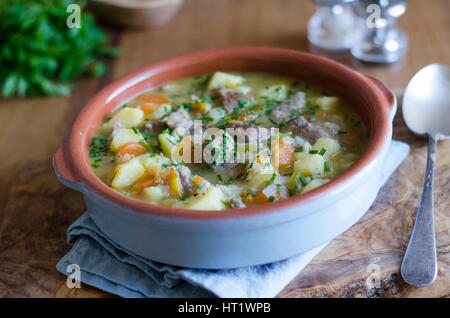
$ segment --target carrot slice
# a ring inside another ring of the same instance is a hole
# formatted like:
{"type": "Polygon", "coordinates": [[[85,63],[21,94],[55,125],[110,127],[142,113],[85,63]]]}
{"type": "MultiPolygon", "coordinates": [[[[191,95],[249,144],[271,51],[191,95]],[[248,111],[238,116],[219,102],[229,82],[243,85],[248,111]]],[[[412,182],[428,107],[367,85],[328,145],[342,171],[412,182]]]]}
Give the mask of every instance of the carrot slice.
{"type": "Polygon", "coordinates": [[[175,169],[171,168],[170,169],[169,174],[167,180],[167,182],[169,186],[170,191],[173,197],[178,198],[182,196],[183,189],[182,188],[181,182],[175,169]]]}
{"type": "Polygon", "coordinates": [[[347,132],[343,137],[343,139],[346,144],[355,145],[361,140],[362,136],[362,134],[358,131],[349,131],[351,132],[347,132]]]}
{"type": "Polygon", "coordinates": [[[200,102],[202,103],[194,103],[191,107],[191,111],[197,113],[201,113],[206,110],[208,104],[204,102],[200,102]]]}
{"type": "Polygon", "coordinates": [[[255,196],[251,194],[247,194],[249,195],[244,196],[243,201],[246,205],[254,204],[255,196]]]}
{"type": "Polygon", "coordinates": [[[279,159],[278,164],[279,162],[279,167],[283,168],[284,167],[288,167],[292,165],[294,161],[294,148],[290,145],[283,143],[280,139],[280,143],[278,148],[279,152],[279,159]]]}
{"type": "Polygon", "coordinates": [[[264,204],[269,202],[268,197],[262,192],[258,194],[254,199],[254,204],[264,204]]]}
{"type": "Polygon", "coordinates": [[[150,93],[146,93],[141,95],[136,99],[149,103],[152,103],[160,105],[163,104],[168,104],[169,102],[169,100],[167,96],[159,94],[150,93]]]}
{"type": "Polygon", "coordinates": [[[145,103],[137,105],[134,107],[141,109],[145,114],[149,114],[154,112],[160,105],[155,103],[152,103],[148,102],[150,103],[145,103]]]}
{"type": "Polygon", "coordinates": [[[144,189],[147,187],[157,185],[157,183],[154,175],[147,175],[136,182],[132,187],[135,192],[140,193],[144,189]]]}
{"type": "Polygon", "coordinates": [[[202,183],[204,179],[201,177],[197,175],[194,178],[193,183],[195,187],[197,187],[202,183]]]}
{"type": "Polygon", "coordinates": [[[252,113],[248,113],[250,114],[242,115],[238,117],[239,121],[243,122],[247,122],[251,120],[254,120],[259,117],[258,114],[252,113]]]}
{"type": "Polygon", "coordinates": [[[138,143],[132,142],[128,143],[127,143],[120,147],[116,154],[118,156],[124,155],[128,153],[131,157],[131,155],[137,156],[148,152],[148,149],[144,146],[138,143]]]}

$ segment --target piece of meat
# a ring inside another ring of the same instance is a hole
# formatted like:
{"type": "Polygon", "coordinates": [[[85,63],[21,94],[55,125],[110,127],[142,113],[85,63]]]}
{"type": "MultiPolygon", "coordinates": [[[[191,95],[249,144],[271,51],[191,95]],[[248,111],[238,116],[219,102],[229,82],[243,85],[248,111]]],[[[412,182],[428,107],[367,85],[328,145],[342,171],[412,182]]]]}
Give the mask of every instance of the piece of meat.
{"type": "Polygon", "coordinates": [[[270,118],[276,122],[280,123],[285,120],[292,116],[292,110],[298,111],[304,106],[305,102],[305,92],[297,92],[290,97],[285,100],[274,109],[270,114],[270,118]]]}
{"type": "Polygon", "coordinates": [[[174,129],[180,127],[184,127],[182,128],[189,129],[193,125],[193,121],[190,116],[184,109],[181,108],[169,114],[166,120],[166,124],[170,129],[174,129]]]}
{"type": "Polygon", "coordinates": [[[160,120],[155,120],[157,121],[147,121],[140,129],[141,133],[143,131],[151,135],[156,135],[156,136],[162,133],[162,131],[166,129],[167,127],[166,123],[164,121],[160,120]]]}
{"type": "Polygon", "coordinates": [[[205,179],[203,179],[200,185],[196,187],[193,181],[194,177],[188,167],[183,165],[177,169],[178,174],[183,188],[183,192],[189,195],[205,193],[211,186],[211,183],[205,179]]]}
{"type": "Polygon", "coordinates": [[[333,134],[324,128],[317,124],[312,123],[302,116],[298,116],[286,122],[284,126],[281,130],[282,133],[288,132],[292,132],[292,137],[299,136],[304,139],[308,141],[309,143],[313,144],[318,138],[325,137],[333,138],[333,134]]]}
{"type": "Polygon", "coordinates": [[[185,192],[192,193],[194,189],[193,181],[192,180],[192,176],[191,172],[189,168],[183,165],[177,170],[181,183],[185,192]]]}
{"type": "Polygon", "coordinates": [[[215,91],[219,97],[220,98],[215,99],[215,105],[218,106],[223,106],[226,112],[229,114],[233,112],[235,108],[240,106],[239,103],[239,99],[247,101],[250,98],[238,92],[236,92],[231,89],[221,87],[221,88],[216,89],[216,91],[215,91]]]}
{"type": "Polygon", "coordinates": [[[229,203],[231,208],[244,208],[246,207],[245,203],[243,203],[242,199],[239,197],[234,198],[230,199],[229,203]]]}

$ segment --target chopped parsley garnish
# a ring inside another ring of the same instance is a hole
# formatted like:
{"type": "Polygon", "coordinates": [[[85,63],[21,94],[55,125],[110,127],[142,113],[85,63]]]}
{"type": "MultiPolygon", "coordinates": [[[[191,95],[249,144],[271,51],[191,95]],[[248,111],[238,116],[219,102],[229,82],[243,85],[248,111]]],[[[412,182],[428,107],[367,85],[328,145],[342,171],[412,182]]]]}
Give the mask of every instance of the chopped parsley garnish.
{"type": "Polygon", "coordinates": [[[299,116],[300,116],[300,112],[297,110],[294,109],[290,111],[290,113],[291,115],[296,117],[299,116]]]}
{"type": "Polygon", "coordinates": [[[274,181],[276,177],[276,173],[273,173],[273,174],[269,180],[268,179],[267,186],[270,186],[274,181]]]}
{"type": "Polygon", "coordinates": [[[302,185],[305,186],[307,185],[307,183],[306,179],[302,176],[300,175],[299,179],[302,185]]]}
{"type": "Polygon", "coordinates": [[[268,118],[269,121],[276,126],[280,125],[277,123],[277,122],[270,118],[268,118]]]}
{"type": "Polygon", "coordinates": [[[107,156],[108,152],[109,152],[108,141],[106,138],[94,137],[93,137],[91,141],[89,152],[89,157],[94,157],[107,156]]]}
{"type": "Polygon", "coordinates": [[[243,99],[238,99],[239,106],[241,107],[245,107],[249,102],[243,99]]]}

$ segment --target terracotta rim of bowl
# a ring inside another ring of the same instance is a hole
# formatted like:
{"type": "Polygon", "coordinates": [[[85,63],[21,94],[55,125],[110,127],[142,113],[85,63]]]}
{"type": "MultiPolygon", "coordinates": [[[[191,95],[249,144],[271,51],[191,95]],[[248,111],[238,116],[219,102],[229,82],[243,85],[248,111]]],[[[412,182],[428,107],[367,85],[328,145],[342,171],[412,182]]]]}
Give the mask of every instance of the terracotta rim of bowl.
{"type": "Polygon", "coordinates": [[[237,47],[205,50],[169,58],[142,68],[113,82],[100,91],[82,110],[75,121],[65,143],[56,153],[54,159],[56,170],[65,178],[74,183],[81,183],[105,198],[118,204],[136,211],[167,217],[206,219],[217,219],[235,217],[242,217],[271,212],[301,204],[329,194],[357,176],[366,167],[376,160],[389,133],[391,122],[390,113],[395,104],[395,96],[381,82],[361,74],[337,62],[308,53],[286,49],[262,47],[237,47]],[[189,74],[198,75],[212,72],[211,64],[217,65],[216,70],[245,70],[251,72],[254,67],[261,68],[261,63],[267,65],[268,73],[283,75],[290,72],[295,72],[295,67],[306,69],[305,73],[313,79],[330,83],[342,78],[341,92],[349,98],[357,96],[368,104],[359,109],[369,113],[364,122],[370,133],[369,143],[364,153],[352,166],[337,177],[322,186],[304,194],[288,198],[275,203],[240,209],[229,209],[218,211],[193,210],[161,206],[128,197],[117,192],[102,182],[93,172],[88,161],[88,149],[90,138],[100,122],[115,108],[143,92],[160,84],[182,78],[189,74]],[[345,82],[352,85],[351,92],[345,93],[345,82]],[[316,72],[329,74],[330,80],[324,80],[324,76],[316,72]]]}

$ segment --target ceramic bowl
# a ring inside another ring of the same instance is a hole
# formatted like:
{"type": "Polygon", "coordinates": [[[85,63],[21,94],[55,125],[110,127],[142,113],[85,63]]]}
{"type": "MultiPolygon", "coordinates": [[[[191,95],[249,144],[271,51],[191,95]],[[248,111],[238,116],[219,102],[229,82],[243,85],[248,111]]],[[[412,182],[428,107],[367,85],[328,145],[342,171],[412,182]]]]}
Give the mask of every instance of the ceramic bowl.
{"type": "Polygon", "coordinates": [[[331,60],[311,54],[287,49],[251,47],[204,50],[163,60],[140,69],[112,83],[99,92],[78,115],[64,144],[54,155],[53,161],[56,174],[60,181],[69,187],[83,193],[88,212],[98,227],[111,239],[126,249],[146,258],[168,264],[196,268],[224,269],[263,264],[287,258],[326,243],[349,228],[368,210],[375,198],[380,187],[383,168],[381,164],[387,152],[391,140],[393,115],[396,109],[396,100],[391,91],[378,81],[331,60]],[[96,129],[112,110],[140,94],[158,85],[184,78],[218,71],[262,72],[291,77],[316,85],[342,98],[359,114],[369,132],[369,144],[362,156],[346,171],[328,183],[310,192],[275,203],[241,209],[231,209],[220,211],[200,211],[158,206],[122,195],[103,183],[93,172],[88,161],[88,151],[90,140],[96,129]]]}

